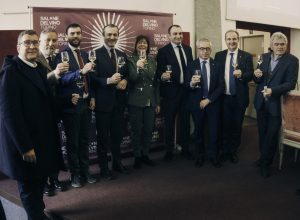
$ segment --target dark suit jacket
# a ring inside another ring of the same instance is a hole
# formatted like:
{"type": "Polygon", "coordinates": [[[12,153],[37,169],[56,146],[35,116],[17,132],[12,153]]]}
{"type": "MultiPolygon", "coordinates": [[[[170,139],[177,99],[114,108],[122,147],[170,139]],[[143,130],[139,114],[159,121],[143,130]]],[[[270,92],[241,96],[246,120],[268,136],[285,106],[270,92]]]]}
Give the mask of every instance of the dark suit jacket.
{"type": "MultiPolygon", "coordinates": [[[[158,50],[157,59],[157,73],[160,80],[161,78],[162,73],[166,71],[166,65],[171,65],[172,67],[172,76],[171,81],[173,82],[165,82],[161,81],[160,88],[160,92],[162,97],[165,98],[172,99],[176,97],[180,84],[180,67],[175,53],[173,47],[171,43],[170,43],[165,46],[161,48],[158,50]]],[[[182,44],[182,47],[185,53],[187,61],[187,64],[192,61],[193,61],[192,51],[191,47],[182,44]]],[[[184,78],[187,78],[185,77],[186,73],[184,73],[184,78]]]]}
{"type": "Polygon", "coordinates": [[[135,55],[128,59],[129,81],[129,91],[128,104],[134,106],[141,107],[145,107],[150,99],[151,106],[155,107],[160,105],[159,86],[158,80],[156,74],[156,61],[152,58],[147,57],[147,64],[145,69],[137,71],[137,67],[136,63],[139,59],[139,57],[135,55]]]}
{"type": "Polygon", "coordinates": [[[58,133],[53,112],[53,105],[52,92],[44,73],[47,70],[39,64],[37,68],[32,68],[27,65],[19,58],[10,56],[5,59],[4,66],[0,73],[0,168],[4,173],[12,178],[19,180],[26,180],[34,178],[38,176],[43,176],[58,171],[60,154],[59,148],[58,133]],[[35,151],[37,159],[36,164],[26,162],[22,159],[22,155],[33,148],[35,151]]]}
{"type": "MultiPolygon", "coordinates": [[[[200,78],[202,79],[200,82],[200,88],[192,88],[190,87],[190,83],[191,79],[194,74],[194,70],[201,70],[200,60],[199,59],[195,59],[194,61],[188,64],[185,85],[188,90],[187,103],[187,109],[191,110],[192,111],[196,110],[200,110],[200,102],[203,98],[203,77],[200,78]]],[[[208,96],[207,98],[211,101],[210,106],[214,105],[218,106],[220,101],[220,98],[223,93],[225,85],[224,84],[224,76],[223,72],[220,71],[220,68],[218,64],[212,59],[210,59],[210,84],[208,96]]]]}
{"type": "Polygon", "coordinates": [[[272,90],[272,94],[265,103],[271,115],[276,116],[280,116],[281,112],[280,103],[280,98],[282,95],[295,88],[296,83],[298,78],[299,62],[298,58],[290,54],[284,54],[280,59],[273,71],[271,76],[269,76],[269,68],[271,57],[271,53],[263,54],[263,63],[259,66],[263,73],[263,77],[259,78],[254,77],[254,81],[258,84],[257,87],[254,103],[256,110],[260,110],[263,106],[264,102],[264,98],[261,91],[263,90],[265,85],[272,90]]]}
{"type": "MultiPolygon", "coordinates": [[[[83,90],[78,88],[76,84],[76,79],[79,77],[80,73],[80,68],[74,55],[71,49],[72,48],[67,47],[64,51],[67,51],[69,56],[69,71],[62,75],[62,77],[60,78],[58,87],[57,92],[59,97],[67,102],[71,99],[73,93],[78,93],[81,97],[83,94],[83,90]]],[[[64,106],[63,112],[73,113],[74,112],[80,107],[80,102],[84,101],[80,98],[79,101],[76,105],[70,105],[67,103],[64,106]]],[[[90,80],[90,73],[89,73],[87,74],[86,75],[88,84],[89,92],[89,98],[95,97],[94,96],[94,92],[91,85],[90,80]]],[[[89,62],[88,58],[88,54],[84,51],[80,49],[80,53],[82,57],[84,65],[85,64],[89,62]]],[[[58,62],[60,62],[60,56],[59,54],[57,61],[58,62]]]]}
{"type": "MultiPolygon", "coordinates": [[[[235,78],[236,89],[236,93],[238,101],[239,106],[242,108],[246,108],[249,104],[249,93],[248,82],[252,81],[253,71],[253,63],[251,54],[248,53],[239,49],[238,50],[237,59],[238,67],[236,67],[242,71],[242,75],[241,79],[239,79],[235,78]]],[[[215,55],[215,62],[219,63],[221,70],[224,76],[225,72],[226,58],[228,50],[222,50],[224,51],[217,52],[215,55]]]]}
{"type": "MultiPolygon", "coordinates": [[[[111,112],[114,106],[114,105],[118,105],[125,106],[127,102],[127,90],[120,90],[116,89],[116,85],[107,85],[107,79],[112,76],[115,72],[110,56],[105,47],[104,46],[96,50],[96,56],[97,58],[95,62],[96,64],[96,72],[91,75],[92,79],[93,87],[95,91],[96,106],[95,110],[98,111],[111,112]]],[[[126,79],[128,82],[128,71],[127,64],[125,64],[119,72],[123,75],[123,79],[126,79]]],[[[126,54],[116,49],[117,57],[123,56],[125,58],[125,62],[127,63],[127,58],[126,54]]]]}

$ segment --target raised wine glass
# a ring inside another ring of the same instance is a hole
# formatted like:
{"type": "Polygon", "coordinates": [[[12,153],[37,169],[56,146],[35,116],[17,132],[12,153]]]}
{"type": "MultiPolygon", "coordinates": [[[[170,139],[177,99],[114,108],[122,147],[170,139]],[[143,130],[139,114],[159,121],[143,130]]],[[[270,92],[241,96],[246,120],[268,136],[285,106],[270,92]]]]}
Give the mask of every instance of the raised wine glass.
{"type": "MultiPolygon", "coordinates": [[[[89,54],[89,61],[91,61],[94,67],[94,64],[95,66],[94,62],[96,59],[96,54],[95,50],[90,50],[88,54],[89,54]]],[[[95,72],[94,68],[93,68],[89,71],[94,72],[95,72]]]]}
{"type": "Polygon", "coordinates": [[[169,80],[171,79],[172,67],[171,65],[166,65],[166,72],[170,74],[170,78],[170,79],[169,78],[166,82],[171,82],[173,81],[169,80]]]}
{"type": "Polygon", "coordinates": [[[61,54],[61,59],[63,63],[68,63],[69,61],[69,56],[67,51],[62,51],[61,54]]]}
{"type": "Polygon", "coordinates": [[[262,55],[258,55],[257,58],[257,65],[258,63],[257,68],[260,69],[260,68],[261,63],[262,65],[263,59],[262,55]]]}
{"type": "Polygon", "coordinates": [[[117,63],[118,69],[117,71],[118,73],[125,64],[125,61],[124,57],[121,56],[117,58],[117,63]]]}
{"type": "MultiPolygon", "coordinates": [[[[85,86],[84,77],[81,75],[80,74],[76,80],[76,83],[77,87],[81,90],[83,90],[84,86],[85,86]]],[[[81,98],[83,97],[78,97],[81,98]]]]}
{"type": "MultiPolygon", "coordinates": [[[[201,70],[196,69],[198,70],[194,70],[194,76],[198,77],[200,81],[201,76],[200,71],[201,70]]],[[[197,83],[196,84],[195,88],[200,88],[199,82],[197,83]]]]}

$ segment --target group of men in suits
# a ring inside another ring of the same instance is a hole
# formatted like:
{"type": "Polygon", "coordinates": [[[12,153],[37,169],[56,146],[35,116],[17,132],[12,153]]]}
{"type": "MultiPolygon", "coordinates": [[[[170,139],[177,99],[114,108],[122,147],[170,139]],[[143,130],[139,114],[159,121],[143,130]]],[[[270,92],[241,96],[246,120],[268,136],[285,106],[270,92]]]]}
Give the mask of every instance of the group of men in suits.
{"type": "MultiPolygon", "coordinates": [[[[128,72],[126,64],[127,55],[115,48],[119,35],[119,28],[111,23],[103,28],[104,45],[96,51],[96,63],[89,62],[87,53],[79,48],[83,33],[79,24],[70,24],[66,29],[68,40],[68,47],[64,50],[70,59],[67,63],[61,62],[61,55],[53,56],[58,37],[54,30],[41,32],[40,39],[35,31],[29,30],[20,33],[17,46],[18,56],[10,56],[6,57],[0,76],[0,169],[9,176],[17,180],[22,202],[30,220],[50,219],[44,212],[43,191],[46,183],[59,190],[63,190],[58,179],[58,172],[63,166],[57,128],[58,119],[62,119],[66,131],[68,167],[71,173],[71,185],[76,188],[86,183],[95,183],[96,179],[89,174],[88,146],[91,117],[91,110],[95,110],[97,135],[97,151],[101,177],[108,180],[114,178],[108,164],[107,152],[110,138],[112,157],[112,170],[122,173],[128,173],[128,168],[121,163],[120,147],[124,126],[124,111],[126,104],[126,93],[128,72]],[[117,57],[124,57],[125,65],[118,65],[117,57]]],[[[298,73],[298,59],[287,53],[287,38],[281,33],[274,33],[271,38],[271,52],[264,54],[261,67],[254,71],[250,53],[238,49],[239,34],[234,30],[226,31],[225,38],[228,49],[216,53],[215,60],[211,58],[212,43],[204,37],[196,42],[198,58],[193,60],[191,47],[183,44],[182,28],[178,25],[173,25],[167,30],[171,42],[159,50],[157,56],[157,76],[161,82],[162,109],[165,119],[166,153],[163,160],[172,161],[175,144],[175,124],[179,125],[179,142],[182,147],[182,156],[188,159],[192,156],[189,148],[190,126],[190,113],[194,121],[197,147],[196,167],[203,166],[207,155],[215,167],[221,167],[220,151],[223,161],[230,160],[233,164],[238,162],[238,150],[241,140],[242,126],[245,110],[249,102],[248,83],[252,78],[258,84],[255,100],[259,134],[259,145],[261,156],[258,162],[263,177],[270,177],[270,168],[274,155],[280,124],[280,99],[282,95],[294,88],[298,73]],[[205,126],[208,126],[208,145],[205,151],[205,126]]]]}

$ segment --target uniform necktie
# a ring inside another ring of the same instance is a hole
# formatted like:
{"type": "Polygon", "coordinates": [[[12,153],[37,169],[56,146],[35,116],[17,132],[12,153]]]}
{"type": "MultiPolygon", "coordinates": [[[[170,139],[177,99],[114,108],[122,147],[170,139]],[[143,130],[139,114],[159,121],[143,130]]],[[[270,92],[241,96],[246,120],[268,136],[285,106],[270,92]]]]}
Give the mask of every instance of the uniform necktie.
{"type": "Polygon", "coordinates": [[[235,95],[236,93],[236,91],[235,78],[233,74],[234,70],[233,61],[233,57],[234,53],[230,53],[231,58],[230,59],[229,77],[229,91],[231,95],[235,95]]]}
{"type": "Polygon", "coordinates": [[[202,61],[202,69],[201,67],[202,71],[203,85],[203,98],[207,98],[208,94],[208,81],[207,72],[206,65],[207,61],[203,60],[205,61],[202,61]]]}
{"type": "MultiPolygon", "coordinates": [[[[80,69],[83,69],[84,65],[83,60],[80,53],[79,49],[75,49],[75,53],[76,52],[79,65],[80,69]]],[[[88,84],[87,80],[86,75],[83,75],[84,87],[84,92],[87,93],[88,93],[88,84]]]]}
{"type": "Polygon", "coordinates": [[[186,64],[182,50],[182,48],[179,44],[177,47],[179,51],[180,58],[182,69],[182,73],[180,77],[180,83],[183,83],[183,74],[185,73],[186,69],[186,64]]]}

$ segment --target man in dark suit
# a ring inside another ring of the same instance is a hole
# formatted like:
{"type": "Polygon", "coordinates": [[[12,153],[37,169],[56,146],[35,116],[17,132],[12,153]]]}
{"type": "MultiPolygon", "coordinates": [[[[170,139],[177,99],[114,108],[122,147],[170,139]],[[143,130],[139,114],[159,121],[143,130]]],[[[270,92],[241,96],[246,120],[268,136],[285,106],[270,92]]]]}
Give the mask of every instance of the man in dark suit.
{"type": "Polygon", "coordinates": [[[69,59],[69,71],[62,75],[58,87],[58,97],[73,97],[75,93],[78,99],[70,106],[64,106],[62,113],[62,117],[67,139],[67,152],[68,164],[71,175],[71,186],[77,188],[81,187],[85,183],[95,183],[96,179],[91,176],[89,172],[89,149],[88,149],[90,137],[91,121],[91,110],[93,110],[95,105],[94,94],[90,86],[89,73],[93,68],[93,64],[89,62],[87,53],[79,48],[82,37],[82,31],[79,24],[74,23],[67,26],[66,31],[68,39],[68,47],[63,51],[67,52],[69,59]]]}
{"type": "MultiPolygon", "coordinates": [[[[56,55],[55,50],[57,46],[57,41],[58,37],[56,31],[53,29],[46,29],[41,32],[39,42],[40,42],[39,49],[39,55],[36,61],[40,63],[47,68],[47,78],[49,83],[53,89],[53,94],[55,97],[55,85],[57,85],[59,81],[60,75],[68,71],[69,67],[69,63],[60,63],[56,66],[55,59],[56,55]]],[[[49,177],[45,186],[44,191],[44,195],[49,196],[54,196],[54,189],[59,191],[63,191],[67,188],[58,180],[58,173],[52,173],[49,177]]],[[[59,102],[56,102],[56,110],[58,111],[59,106],[57,106],[59,102]]]]}
{"type": "Polygon", "coordinates": [[[96,116],[97,140],[97,151],[99,162],[101,178],[112,179],[112,174],[108,166],[108,160],[107,156],[109,141],[110,136],[110,141],[112,157],[112,169],[121,173],[127,173],[128,169],[121,162],[120,144],[122,140],[124,128],[124,111],[127,101],[127,95],[126,93],[128,73],[126,64],[127,58],[126,54],[116,48],[115,48],[119,35],[119,28],[111,23],[103,28],[104,45],[100,48],[96,50],[96,73],[92,75],[92,81],[94,85],[95,93],[96,106],[95,110],[96,116]],[[119,57],[123,57],[126,63],[117,67],[117,61],[119,57]]]}
{"type": "Polygon", "coordinates": [[[204,165],[205,159],[205,144],[204,135],[205,127],[208,126],[208,143],[207,154],[209,157],[212,164],[216,167],[222,166],[218,159],[218,125],[220,117],[221,103],[221,96],[224,90],[224,76],[219,67],[214,60],[210,58],[211,50],[211,43],[208,39],[204,38],[196,41],[197,50],[199,58],[188,64],[187,69],[187,74],[185,82],[186,87],[189,89],[187,100],[187,106],[192,115],[195,127],[196,134],[197,152],[196,166],[200,167],[204,165]]]}
{"type": "Polygon", "coordinates": [[[37,33],[32,30],[23,31],[19,34],[17,47],[18,53],[18,57],[7,56],[4,62],[0,75],[0,167],[1,171],[13,179],[18,180],[18,186],[22,203],[30,220],[50,219],[44,214],[43,190],[46,180],[47,175],[58,171],[62,163],[62,159],[60,154],[58,134],[54,113],[53,98],[51,89],[46,78],[46,69],[40,64],[36,62],[38,54],[39,39],[37,33]]]}
{"type": "Polygon", "coordinates": [[[265,178],[271,176],[270,169],[278,143],[279,132],[281,124],[281,97],[295,87],[298,78],[299,62],[298,58],[292,55],[287,53],[287,47],[288,41],[286,36],[280,32],[276,32],[271,36],[270,45],[272,50],[273,51],[262,55],[263,61],[259,68],[254,71],[254,80],[257,84],[257,88],[254,103],[256,109],[259,137],[259,145],[260,157],[258,163],[260,166],[262,178],[263,176],[265,178]]]}
{"type": "Polygon", "coordinates": [[[245,112],[249,102],[249,93],[248,82],[252,80],[253,68],[252,56],[248,53],[239,49],[238,50],[239,35],[236,30],[228,30],[225,34],[225,41],[228,49],[216,53],[215,60],[221,66],[221,70],[224,75],[225,81],[225,89],[223,98],[222,113],[222,158],[225,162],[228,158],[233,163],[238,163],[239,159],[237,154],[241,141],[242,126],[245,112]]]}
{"type": "Polygon", "coordinates": [[[186,90],[184,87],[184,82],[187,64],[193,60],[191,47],[182,44],[183,37],[182,28],[178,25],[173,25],[169,27],[168,32],[169,38],[171,42],[158,50],[157,59],[157,74],[161,80],[160,91],[162,98],[162,109],[165,119],[165,131],[166,153],[164,157],[165,162],[173,159],[173,150],[176,143],[174,143],[174,134],[176,115],[178,114],[179,135],[178,135],[180,143],[182,147],[182,156],[188,158],[192,157],[189,151],[190,122],[190,115],[185,108],[185,102],[186,90]],[[169,64],[172,69],[170,75],[170,71],[166,71],[169,64]]]}

